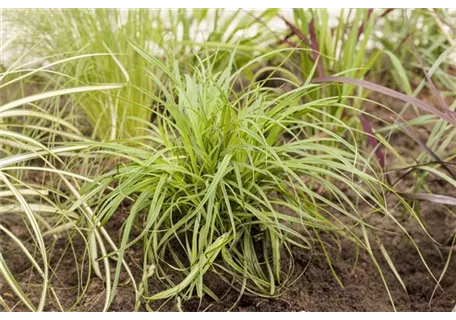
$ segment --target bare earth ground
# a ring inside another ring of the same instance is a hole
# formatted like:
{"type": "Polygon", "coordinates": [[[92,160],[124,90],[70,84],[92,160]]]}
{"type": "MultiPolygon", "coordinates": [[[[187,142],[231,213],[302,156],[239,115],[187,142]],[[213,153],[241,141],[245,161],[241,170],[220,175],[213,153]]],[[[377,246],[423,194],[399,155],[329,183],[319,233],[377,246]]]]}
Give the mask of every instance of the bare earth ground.
{"type": "MultiPolygon", "coordinates": [[[[296,273],[306,269],[302,276],[285,291],[281,297],[268,299],[245,295],[236,303],[240,294],[236,290],[227,291],[227,286],[215,277],[208,276],[208,284],[219,297],[224,297],[218,302],[206,297],[202,301],[195,299],[181,304],[184,311],[225,311],[235,305],[233,311],[389,311],[394,310],[378,272],[367,255],[362,252],[355,263],[356,250],[350,242],[343,241],[340,249],[335,248],[330,252],[334,267],[345,287],[338,284],[330,270],[322,252],[317,249],[311,259],[309,253],[295,250],[296,273]]],[[[402,235],[390,233],[378,233],[389,253],[408,290],[403,289],[392,273],[384,259],[378,259],[385,273],[387,282],[397,310],[402,311],[451,311],[456,304],[456,258],[450,261],[447,272],[431,300],[436,284],[422,262],[412,244],[402,235]]],[[[73,310],[86,311],[101,311],[104,303],[104,284],[92,274],[88,275],[86,270],[76,269],[74,255],[82,259],[84,244],[80,238],[75,236],[72,249],[64,237],[53,244],[52,264],[55,268],[54,286],[64,309],[68,309],[76,302],[78,295],[84,296],[73,310]],[[78,283],[88,283],[85,295],[78,291],[78,283]]],[[[421,205],[422,218],[430,234],[440,245],[433,242],[425,234],[416,222],[400,212],[394,213],[398,220],[410,230],[435,277],[439,278],[451,249],[451,241],[456,229],[455,211],[451,212],[443,206],[424,202],[421,205]]],[[[20,282],[30,293],[35,304],[39,296],[39,288],[34,288],[33,283],[40,283],[39,275],[33,273],[29,262],[24,259],[22,254],[5,236],[0,234],[0,247],[7,264],[20,282]]],[[[131,284],[121,284],[111,309],[113,311],[132,311],[135,305],[135,297],[131,284]]],[[[389,141],[405,155],[416,153],[419,146],[403,134],[394,134],[389,141]]],[[[21,229],[22,223],[11,217],[6,217],[1,221],[19,237],[26,237],[26,230],[21,229]]],[[[118,218],[108,223],[107,228],[111,235],[116,239],[125,213],[119,211],[118,218]]],[[[381,230],[396,230],[390,219],[380,216],[371,218],[381,230]]],[[[0,281],[1,295],[10,306],[17,302],[7,285],[0,281]]],[[[428,183],[434,192],[442,194],[452,195],[440,181],[435,180],[428,183]]],[[[141,259],[140,249],[133,248],[129,253],[130,260],[140,263],[141,259]]],[[[176,301],[172,300],[160,308],[161,311],[177,311],[176,301]]],[[[366,105],[366,109],[381,117],[381,111],[373,105],[366,105]]],[[[13,311],[26,310],[24,304],[18,303],[13,311]]],[[[135,276],[140,277],[140,269],[132,265],[135,276]]],[[[413,182],[409,178],[399,185],[404,187],[413,182]]],[[[384,98],[383,103],[392,106],[396,103],[384,98]]],[[[155,303],[150,305],[155,311],[161,306],[155,303]]],[[[53,305],[48,310],[59,310],[58,305],[53,305]]],[[[140,311],[147,311],[142,305],[140,311]]],[[[150,283],[150,287],[154,288],[155,283],[150,283]]],[[[115,268],[115,262],[110,266],[115,268]]]]}

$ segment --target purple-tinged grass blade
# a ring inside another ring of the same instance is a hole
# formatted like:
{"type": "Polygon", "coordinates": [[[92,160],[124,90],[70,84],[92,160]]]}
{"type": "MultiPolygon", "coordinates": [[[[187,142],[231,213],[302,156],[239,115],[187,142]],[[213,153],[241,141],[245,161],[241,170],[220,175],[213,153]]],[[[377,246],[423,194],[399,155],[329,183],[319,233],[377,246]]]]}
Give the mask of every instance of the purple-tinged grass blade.
{"type": "Polygon", "coordinates": [[[413,193],[397,192],[400,196],[406,199],[417,200],[422,200],[440,204],[456,206],[456,198],[449,196],[441,195],[437,194],[419,193],[413,193]]]}
{"type": "Polygon", "coordinates": [[[309,25],[309,31],[311,43],[310,44],[311,48],[313,51],[313,60],[316,61],[318,60],[317,65],[317,73],[319,77],[323,77],[324,75],[322,60],[322,58],[318,59],[319,54],[320,54],[319,50],[319,46],[315,31],[315,20],[313,16],[309,25]]]}
{"type": "Polygon", "coordinates": [[[283,16],[279,15],[279,16],[287,25],[290,30],[294,34],[303,42],[308,46],[311,47],[309,39],[303,34],[301,30],[286,19],[283,16]]]}
{"type": "MultiPolygon", "coordinates": [[[[364,31],[364,22],[363,22],[358,29],[358,33],[357,40],[358,42],[361,35],[364,31]]],[[[368,15],[367,20],[369,20],[373,11],[373,9],[368,9],[368,15]]]]}
{"type": "MultiPolygon", "coordinates": [[[[279,44],[287,43],[288,44],[292,43],[292,42],[288,40],[295,34],[293,32],[289,32],[283,39],[279,39],[279,44]]],[[[297,47],[297,44],[296,45],[297,47]]]]}
{"type": "Polygon", "coordinates": [[[313,17],[309,25],[309,29],[310,39],[305,35],[303,34],[301,30],[286,19],[282,15],[280,17],[287,25],[291,32],[284,38],[279,43],[285,43],[292,47],[297,47],[298,44],[289,40],[291,36],[295,35],[306,45],[312,49],[312,60],[317,63],[317,73],[319,77],[323,77],[324,75],[322,60],[318,58],[320,54],[319,50],[319,46],[316,35],[315,30],[315,22],[313,17]]]}
{"type": "Polygon", "coordinates": [[[370,123],[363,115],[358,116],[362,125],[363,129],[368,136],[368,140],[371,146],[374,148],[376,157],[378,158],[379,163],[382,168],[385,168],[385,158],[382,151],[381,150],[378,146],[379,144],[378,140],[375,138],[374,134],[373,129],[370,123]]]}
{"type": "Polygon", "coordinates": [[[285,38],[280,40],[279,39],[279,44],[288,44],[289,46],[293,48],[297,48],[299,45],[298,43],[288,40],[290,39],[285,38]]]}
{"type": "MultiPolygon", "coordinates": [[[[396,8],[389,8],[379,16],[375,22],[376,22],[387,15],[396,8]]],[[[359,42],[359,39],[363,33],[364,31],[364,21],[359,28],[358,31],[358,39],[357,39],[359,42]]],[[[367,20],[369,20],[371,16],[374,11],[374,8],[369,8],[368,11],[367,16],[367,20]]]]}
{"type": "MultiPolygon", "coordinates": [[[[372,126],[368,120],[362,115],[358,115],[359,118],[364,131],[367,134],[369,143],[372,147],[374,151],[374,153],[382,169],[385,169],[386,164],[385,161],[385,156],[382,150],[381,151],[381,146],[377,139],[375,138],[372,126]]],[[[391,182],[388,175],[386,173],[385,175],[386,179],[389,184],[391,184],[391,182]]]]}
{"type": "Polygon", "coordinates": [[[386,9],[379,17],[379,18],[383,18],[384,17],[394,10],[396,9],[392,8],[388,8],[390,9],[386,9]]]}
{"type": "Polygon", "coordinates": [[[424,111],[432,114],[456,126],[456,112],[449,110],[444,110],[442,111],[434,107],[423,102],[416,98],[408,96],[395,90],[364,80],[360,80],[352,78],[347,77],[331,76],[322,77],[316,78],[311,81],[313,83],[336,83],[349,84],[359,86],[391,97],[416,106],[424,111]]]}

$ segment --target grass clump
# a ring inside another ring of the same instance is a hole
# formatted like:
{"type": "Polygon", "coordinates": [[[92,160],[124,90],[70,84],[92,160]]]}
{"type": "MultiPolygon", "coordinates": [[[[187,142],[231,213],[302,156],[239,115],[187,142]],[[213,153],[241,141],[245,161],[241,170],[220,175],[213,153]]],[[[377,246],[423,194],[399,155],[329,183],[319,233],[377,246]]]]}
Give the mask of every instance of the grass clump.
{"type": "MultiPolygon", "coordinates": [[[[205,275],[210,271],[240,291],[266,296],[277,295],[294,277],[292,251],[294,247],[309,250],[321,244],[324,252],[328,238],[341,236],[350,239],[367,251],[375,263],[376,259],[370,243],[373,230],[364,217],[381,214],[393,219],[387,206],[384,193],[387,187],[355,143],[354,132],[358,131],[322,110],[327,106],[350,107],[339,103],[337,97],[321,99],[303,103],[301,98],[320,87],[309,84],[283,94],[254,84],[240,94],[232,90],[232,84],[242,70],[233,73],[229,67],[222,72],[213,72],[211,59],[201,60],[191,75],[180,73],[178,66],[170,69],[132,42],[134,49],[166,76],[166,81],[152,77],[161,94],[148,93],[158,108],[152,109],[155,121],[145,125],[144,134],[130,139],[94,144],[92,152],[112,155],[122,160],[119,165],[83,188],[81,201],[85,201],[93,207],[97,220],[106,223],[118,215],[122,203],[131,202],[121,233],[121,242],[117,254],[122,258],[133,245],[142,245],[143,259],[143,276],[139,288],[140,298],[146,301],[168,299],[178,296],[185,299],[206,294],[217,298],[205,281],[205,275]],[[152,294],[148,278],[163,282],[167,289],[152,294]],[[335,128],[343,128],[344,134],[335,134],[335,128]],[[315,134],[306,135],[309,126],[315,134]],[[357,211],[361,203],[365,205],[362,212],[357,211]]],[[[120,279],[121,265],[119,261],[113,280],[113,297],[120,279]]]]}

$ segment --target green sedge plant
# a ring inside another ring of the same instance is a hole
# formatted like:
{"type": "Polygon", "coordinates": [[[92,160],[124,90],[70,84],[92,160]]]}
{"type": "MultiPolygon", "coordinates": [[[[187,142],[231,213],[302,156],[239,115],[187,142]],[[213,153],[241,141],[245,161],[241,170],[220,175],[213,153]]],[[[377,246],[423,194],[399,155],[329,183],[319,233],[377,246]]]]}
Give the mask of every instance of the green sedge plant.
{"type": "MultiPolygon", "coordinates": [[[[230,65],[223,71],[213,70],[214,59],[202,58],[190,74],[181,73],[178,66],[171,68],[132,41],[133,49],[168,78],[151,77],[160,93],[141,88],[158,108],[151,108],[155,120],[145,123],[143,134],[129,139],[89,144],[91,154],[110,155],[121,160],[117,167],[85,185],[81,191],[82,197],[73,204],[74,209],[84,201],[92,207],[97,220],[103,225],[117,215],[122,204],[130,203],[122,228],[119,250],[111,252],[121,258],[134,246],[142,245],[143,274],[138,285],[137,306],[159,300],[201,298],[205,295],[218,299],[205,280],[206,273],[214,274],[240,292],[264,296],[279,295],[295,277],[292,255],[293,247],[308,251],[320,245],[337,280],[341,282],[331,264],[331,258],[326,249],[328,239],[342,237],[349,239],[368,253],[388,289],[374,246],[378,246],[400,283],[405,287],[386,250],[376,235],[378,230],[369,223],[369,215],[382,215],[392,220],[418,249],[412,238],[391,213],[385,195],[391,192],[397,199],[397,204],[413,211],[404,200],[388,187],[378,167],[373,167],[368,156],[359,149],[355,137],[356,127],[351,127],[325,110],[333,106],[350,110],[354,107],[342,104],[337,96],[302,102],[304,98],[322,86],[308,83],[285,93],[254,83],[240,92],[235,92],[232,85],[244,70],[231,71],[230,65]],[[345,134],[341,135],[332,130],[339,126],[345,134]],[[315,134],[307,135],[307,127],[312,127],[315,134]],[[157,291],[157,283],[162,283],[164,289],[157,291]],[[361,203],[365,205],[362,212],[358,211],[361,203]]],[[[113,298],[119,284],[122,271],[122,259],[117,264],[112,284],[113,298]]],[[[243,66],[247,68],[268,57],[262,56],[243,66]]]]}

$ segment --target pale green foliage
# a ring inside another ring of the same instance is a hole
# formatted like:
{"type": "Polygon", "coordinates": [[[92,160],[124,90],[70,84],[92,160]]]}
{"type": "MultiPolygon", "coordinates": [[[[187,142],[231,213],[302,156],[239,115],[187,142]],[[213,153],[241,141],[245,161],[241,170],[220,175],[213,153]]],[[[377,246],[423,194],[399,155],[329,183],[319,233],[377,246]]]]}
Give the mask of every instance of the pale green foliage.
{"type": "MultiPolygon", "coordinates": [[[[72,142],[91,141],[84,138],[77,128],[63,118],[62,114],[54,113],[60,111],[60,98],[67,95],[107,90],[119,89],[121,85],[113,84],[70,88],[59,90],[45,90],[40,93],[22,96],[20,89],[15,99],[9,99],[5,94],[0,105],[0,231],[3,240],[10,239],[11,248],[15,247],[22,253],[22,257],[29,261],[34,271],[39,277],[36,286],[40,292],[39,299],[37,304],[30,299],[31,288],[24,289],[24,283],[19,283],[0,251],[0,276],[24,305],[30,311],[43,311],[51,296],[61,309],[60,301],[53,284],[53,266],[51,262],[53,244],[61,236],[66,237],[71,244],[73,234],[79,234],[86,243],[90,262],[89,267],[93,268],[97,276],[102,277],[97,257],[93,254],[97,249],[90,251],[96,240],[100,242],[99,248],[100,252],[107,252],[101,240],[106,241],[115,251],[116,247],[104,229],[100,227],[86,203],[73,210],[68,210],[74,198],[80,198],[79,185],[80,181],[92,181],[85,177],[71,172],[66,168],[68,159],[77,156],[76,152],[87,147],[83,145],[71,146],[72,142]],[[31,177],[35,174],[47,174],[51,181],[38,183],[31,177]],[[8,226],[14,225],[15,229],[22,228],[29,237],[17,236],[8,226]],[[85,222],[86,229],[82,231],[77,227],[81,220],[85,222]]],[[[22,65],[18,65],[0,74],[0,88],[4,93],[14,86],[33,88],[34,84],[28,82],[33,75],[41,75],[36,68],[31,70],[22,65]]],[[[108,258],[102,258],[106,270],[105,279],[110,280],[108,258]]],[[[0,295],[3,308],[11,309],[0,295]]],[[[110,290],[106,291],[108,299],[110,295],[110,290]]]]}
{"type": "MultiPolygon", "coordinates": [[[[228,50],[238,46],[239,57],[238,64],[247,61],[258,43],[265,44],[268,40],[264,27],[257,19],[269,20],[277,10],[268,10],[256,13],[239,10],[215,10],[201,9],[187,10],[113,9],[59,9],[57,10],[13,10],[5,12],[5,21],[15,27],[16,31],[21,37],[19,42],[28,49],[32,47],[32,52],[42,57],[63,56],[71,57],[77,54],[90,54],[91,58],[73,60],[57,67],[57,71],[70,75],[69,79],[60,79],[58,84],[63,86],[88,85],[110,83],[131,83],[112,95],[101,95],[90,93],[78,96],[77,105],[84,109],[94,127],[94,135],[104,139],[112,139],[126,137],[137,134],[151,117],[149,106],[151,102],[147,95],[135,89],[135,85],[149,91],[154,91],[154,84],[149,73],[158,76],[160,71],[152,67],[130,47],[128,41],[133,40],[152,54],[172,64],[176,61],[183,61],[185,69],[195,60],[194,53],[199,51],[209,53],[223,45],[228,50]]],[[[223,67],[223,55],[219,55],[223,67]]]]}
{"type": "MultiPolygon", "coordinates": [[[[310,251],[316,244],[325,248],[324,234],[344,236],[367,251],[376,264],[376,258],[370,243],[373,230],[364,217],[373,214],[382,214],[392,219],[408,235],[388,211],[384,192],[389,189],[356,146],[354,139],[354,129],[322,110],[331,105],[351,109],[333,97],[302,103],[303,98],[318,87],[309,84],[283,94],[254,84],[238,94],[230,87],[242,70],[232,73],[229,66],[221,72],[213,72],[211,59],[202,60],[194,69],[192,75],[181,74],[178,67],[170,69],[133,42],[134,49],[168,78],[163,81],[157,77],[153,78],[161,94],[149,93],[152,100],[153,121],[144,130],[144,134],[133,139],[93,144],[92,153],[109,154],[123,159],[122,164],[84,187],[82,200],[96,207],[96,218],[105,223],[118,213],[119,207],[125,201],[133,201],[122,229],[122,238],[118,254],[122,258],[132,245],[142,243],[144,253],[143,280],[139,286],[144,300],[166,299],[178,295],[185,299],[206,294],[215,297],[204,281],[205,272],[213,272],[242,291],[268,296],[278,294],[295,275],[292,260],[282,258],[291,255],[294,247],[310,251]],[[164,282],[169,286],[168,290],[151,295],[148,286],[149,277],[164,282]],[[169,277],[171,270],[178,278],[177,282],[169,277]],[[361,214],[357,209],[362,202],[365,206],[361,214]],[[305,134],[310,126],[313,130],[311,135],[305,134]],[[106,189],[113,185],[117,186],[111,192],[106,189]],[[355,202],[347,195],[353,194],[355,202]],[[344,134],[335,133],[336,128],[344,134]]],[[[118,262],[113,285],[114,293],[118,284],[121,268],[118,262]]],[[[390,263],[386,249],[382,247],[382,252],[390,263]]]]}

